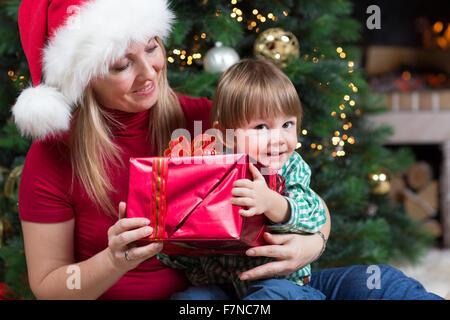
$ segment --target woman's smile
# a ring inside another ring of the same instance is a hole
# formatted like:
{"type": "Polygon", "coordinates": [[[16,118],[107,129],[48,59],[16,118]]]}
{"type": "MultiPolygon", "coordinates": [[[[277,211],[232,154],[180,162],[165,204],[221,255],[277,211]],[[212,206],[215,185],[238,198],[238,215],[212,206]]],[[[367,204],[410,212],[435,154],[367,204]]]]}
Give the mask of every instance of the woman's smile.
{"type": "Polygon", "coordinates": [[[144,86],[138,90],[133,91],[133,95],[134,94],[138,96],[145,96],[149,95],[153,93],[155,88],[155,82],[151,81],[144,86]]]}

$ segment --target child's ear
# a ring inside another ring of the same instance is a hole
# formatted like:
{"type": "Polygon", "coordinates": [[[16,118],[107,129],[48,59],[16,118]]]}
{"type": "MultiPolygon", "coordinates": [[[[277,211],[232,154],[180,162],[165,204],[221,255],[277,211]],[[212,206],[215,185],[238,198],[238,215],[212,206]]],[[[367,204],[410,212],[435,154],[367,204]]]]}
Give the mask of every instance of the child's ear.
{"type": "Polygon", "coordinates": [[[215,129],[219,130],[219,125],[218,121],[214,121],[212,127],[215,129]]]}

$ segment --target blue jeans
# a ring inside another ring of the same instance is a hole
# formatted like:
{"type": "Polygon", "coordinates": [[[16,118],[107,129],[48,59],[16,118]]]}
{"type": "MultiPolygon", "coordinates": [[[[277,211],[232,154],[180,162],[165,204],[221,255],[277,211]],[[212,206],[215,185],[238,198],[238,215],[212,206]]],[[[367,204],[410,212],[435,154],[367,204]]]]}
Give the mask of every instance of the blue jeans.
{"type": "MultiPolygon", "coordinates": [[[[309,286],[299,286],[288,280],[284,279],[269,279],[253,282],[248,288],[246,295],[242,300],[324,300],[325,296],[319,291],[309,286]]],[[[191,287],[184,291],[173,295],[171,299],[178,300],[230,300],[231,296],[223,288],[217,285],[203,285],[191,287]]]]}
{"type": "MultiPolygon", "coordinates": [[[[252,299],[263,300],[267,299],[278,300],[282,299],[297,300],[319,300],[323,299],[336,300],[363,300],[374,299],[397,300],[442,300],[443,298],[435,294],[427,292],[423,286],[416,280],[408,277],[395,268],[385,265],[366,266],[356,265],[352,266],[320,270],[312,272],[311,283],[302,287],[283,279],[271,279],[257,282],[249,288],[247,295],[244,299],[252,299]],[[291,285],[301,289],[296,291],[291,285]]],[[[186,300],[229,300],[229,295],[219,287],[211,286],[190,287],[185,291],[173,295],[171,299],[186,300]]]]}
{"type": "Polygon", "coordinates": [[[424,287],[417,280],[408,277],[401,271],[387,265],[375,265],[369,266],[355,265],[353,266],[320,270],[312,272],[311,281],[310,285],[324,294],[330,300],[363,300],[374,299],[397,300],[443,300],[443,298],[435,294],[426,291],[424,287]]]}

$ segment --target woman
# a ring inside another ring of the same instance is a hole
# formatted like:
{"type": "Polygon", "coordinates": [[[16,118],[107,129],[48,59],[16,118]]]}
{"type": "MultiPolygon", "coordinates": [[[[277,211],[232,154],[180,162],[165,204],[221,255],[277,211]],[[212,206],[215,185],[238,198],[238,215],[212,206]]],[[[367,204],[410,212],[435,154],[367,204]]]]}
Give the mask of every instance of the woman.
{"type": "MultiPolygon", "coordinates": [[[[23,230],[30,285],[37,299],[165,299],[188,286],[183,274],[162,264],[153,256],[162,249],[161,244],[154,243],[139,247],[133,247],[134,242],[152,232],[146,219],[122,219],[126,210],[124,201],[127,197],[128,161],[130,157],[157,156],[166,146],[175,128],[187,128],[192,134],[194,120],[202,121],[203,129],[209,128],[210,101],[203,99],[195,99],[176,95],[168,86],[166,74],[166,59],[162,41],[168,34],[173,18],[165,0],[51,0],[23,0],[19,14],[19,26],[24,50],[27,56],[34,86],[23,91],[12,111],[17,125],[23,134],[37,139],[29,150],[22,175],[19,196],[19,211],[23,230]]],[[[316,234],[311,236],[266,234],[266,239],[271,245],[251,249],[247,254],[273,257],[279,260],[243,273],[241,278],[256,279],[289,273],[317,259],[324,245],[324,239],[316,234]]],[[[364,267],[326,270],[312,277],[312,285],[321,286],[327,297],[342,298],[369,297],[365,281],[368,276],[364,267]]],[[[391,268],[383,268],[381,276],[403,281],[408,290],[418,284],[391,268]]],[[[415,298],[431,298],[422,288],[414,287],[415,298]]],[[[330,224],[328,215],[327,224],[321,231],[328,237],[330,224]]],[[[392,298],[396,295],[379,295],[383,298],[392,298]]],[[[400,297],[408,298],[413,296],[409,293],[400,297]]]]}

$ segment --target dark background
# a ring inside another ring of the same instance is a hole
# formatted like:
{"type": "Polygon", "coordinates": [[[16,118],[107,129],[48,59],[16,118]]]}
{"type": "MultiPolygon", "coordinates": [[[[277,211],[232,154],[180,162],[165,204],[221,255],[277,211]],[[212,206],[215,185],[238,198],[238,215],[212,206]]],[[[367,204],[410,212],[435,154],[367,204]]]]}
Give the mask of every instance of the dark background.
{"type": "Polygon", "coordinates": [[[450,0],[389,0],[353,0],[354,6],[354,17],[365,26],[367,18],[371,15],[366,13],[367,7],[371,5],[379,5],[381,12],[381,29],[370,30],[364,27],[363,32],[363,37],[361,41],[361,46],[374,45],[387,45],[406,46],[421,47],[421,36],[416,27],[416,20],[421,17],[427,17],[432,24],[437,21],[441,21],[446,25],[450,20],[450,0]]]}

